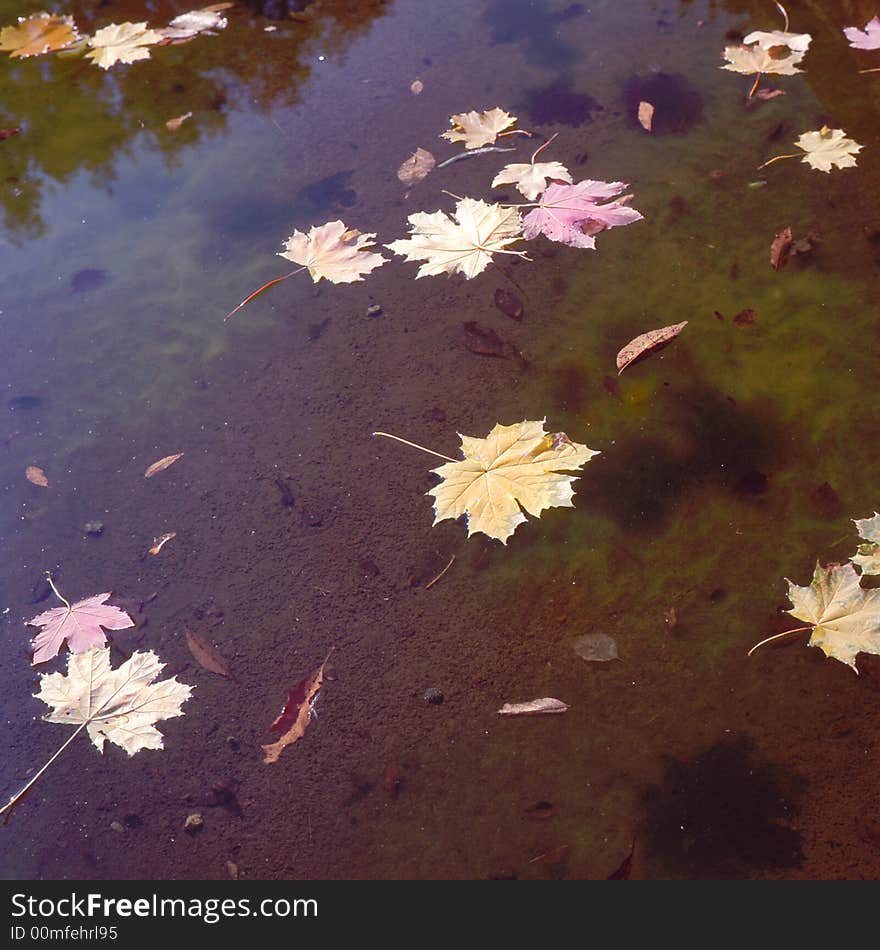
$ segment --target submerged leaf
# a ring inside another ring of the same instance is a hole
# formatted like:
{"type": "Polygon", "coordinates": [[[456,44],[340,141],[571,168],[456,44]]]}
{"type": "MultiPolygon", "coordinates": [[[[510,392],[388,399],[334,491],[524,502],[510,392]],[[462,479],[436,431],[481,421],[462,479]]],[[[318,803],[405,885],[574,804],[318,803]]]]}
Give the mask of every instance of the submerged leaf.
{"type": "Polygon", "coordinates": [[[341,219],[318,226],[313,226],[307,234],[296,230],[285,242],[285,250],[278,255],[306,267],[315,283],[324,278],[333,283],[344,283],[362,280],[364,275],[387,262],[379,253],[367,251],[373,245],[374,233],[364,234],[354,229],[348,229],[341,219]]]}
{"type": "Polygon", "coordinates": [[[17,25],[4,27],[0,32],[0,50],[9,52],[12,57],[24,58],[64,49],[74,44],[79,38],[72,16],[63,16],[46,13],[38,13],[26,18],[20,18],[17,25]]]}
{"type": "Polygon", "coordinates": [[[150,478],[159,473],[167,469],[184,455],[184,453],[179,453],[167,456],[153,463],[144,471],[144,478],[150,478]]]}
{"type": "Polygon", "coordinates": [[[185,635],[188,648],[192,656],[200,666],[208,671],[227,678],[231,676],[229,665],[225,659],[210,642],[198,635],[193,633],[187,629],[185,635]]]}
{"type": "Polygon", "coordinates": [[[452,274],[460,271],[468,280],[478,275],[491,263],[493,254],[497,252],[523,254],[503,250],[509,244],[521,238],[522,222],[516,208],[505,208],[497,204],[488,204],[478,199],[464,198],[459,200],[452,218],[441,211],[430,213],[420,212],[410,215],[411,237],[398,240],[386,246],[409,261],[424,260],[417,274],[417,278],[445,273],[452,274]]]}
{"type": "Polygon", "coordinates": [[[497,711],[499,715],[510,716],[544,715],[549,714],[560,714],[565,712],[569,707],[563,702],[555,698],[547,697],[521,703],[506,703],[497,711]]]}
{"type": "Polygon", "coordinates": [[[524,421],[509,427],[498,423],[485,439],[461,436],[463,460],[449,462],[433,470],[442,481],[427,493],[435,498],[435,525],[441,521],[467,515],[468,536],[480,532],[505,544],[520,523],[526,521],[523,510],[536,517],[549,507],[573,507],[573,482],[578,477],[561,473],[577,470],[598,453],[584,445],[573,442],[563,433],[548,434],[544,430],[544,421],[524,421]]]}
{"type": "Polygon", "coordinates": [[[453,130],[442,133],[442,137],[452,142],[463,141],[466,149],[473,149],[494,143],[499,133],[516,123],[516,118],[496,106],[492,109],[480,112],[474,111],[453,115],[449,121],[454,126],[453,130]]]}
{"type": "Polygon", "coordinates": [[[575,639],[572,644],[574,652],[583,659],[590,662],[607,662],[618,658],[617,644],[614,638],[604,633],[597,634],[585,634],[575,639]]]}
{"type": "Polygon", "coordinates": [[[135,626],[134,622],[128,614],[120,608],[105,603],[112,593],[106,592],[88,597],[73,604],[50,609],[27,621],[29,625],[43,628],[31,643],[35,651],[31,663],[36,664],[49,660],[56,656],[65,640],[71,653],[79,654],[94,646],[102,647],[107,641],[104,630],[120,630],[135,626]]]}
{"type": "Polygon", "coordinates": [[[687,324],[688,320],[683,322],[643,333],[631,341],[617,353],[616,363],[620,374],[634,361],[641,356],[663,346],[675,338],[687,324]]]}
{"type": "Polygon", "coordinates": [[[43,469],[32,465],[26,467],[25,472],[26,479],[33,484],[42,487],[49,487],[49,482],[43,469]]]}
{"type": "Polygon", "coordinates": [[[323,683],[324,671],[329,659],[329,654],[319,668],[301,680],[289,693],[285,706],[270,727],[270,731],[280,734],[280,738],[274,743],[262,746],[264,754],[264,764],[272,764],[278,760],[283,749],[295,743],[302,737],[314,714],[314,703],[323,683]]]}
{"type": "Polygon", "coordinates": [[[108,69],[117,62],[129,63],[150,58],[149,46],[161,43],[163,38],[161,33],[147,28],[146,22],[134,23],[127,22],[120,24],[112,24],[97,31],[89,40],[89,45],[94,48],[84,54],[101,68],[108,69]]]}
{"type": "Polygon", "coordinates": [[[424,179],[433,169],[436,163],[434,156],[428,151],[419,147],[400,167],[397,172],[397,176],[400,181],[408,186],[424,179]]]}
{"type": "Polygon", "coordinates": [[[41,675],[40,691],[35,696],[53,709],[42,718],[48,722],[85,725],[91,739],[99,751],[103,751],[106,741],[116,744],[132,756],[142,749],[163,749],[163,736],[155,726],[158,721],[183,715],[181,706],[191,695],[192,687],[178,682],[174,677],[157,683],[153,682],[165,666],[152,651],[136,652],[115,670],[110,667],[110,648],[91,647],[87,652],[69,656],[67,675],[57,673],[41,675]]]}

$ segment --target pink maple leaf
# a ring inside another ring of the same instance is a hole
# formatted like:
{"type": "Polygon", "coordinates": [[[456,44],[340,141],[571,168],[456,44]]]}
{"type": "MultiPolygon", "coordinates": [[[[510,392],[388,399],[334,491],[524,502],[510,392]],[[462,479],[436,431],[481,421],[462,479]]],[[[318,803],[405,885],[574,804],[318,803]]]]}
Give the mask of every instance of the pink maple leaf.
{"type": "Polygon", "coordinates": [[[851,47],[864,50],[871,50],[880,48],[880,17],[875,16],[861,29],[854,27],[848,27],[843,29],[844,34],[849,41],[851,47]]]}
{"type": "Polygon", "coordinates": [[[541,234],[552,240],[573,246],[585,248],[595,248],[594,235],[609,228],[631,224],[644,218],[639,212],[626,205],[629,195],[617,200],[610,200],[626,189],[627,185],[622,182],[606,182],[587,180],[572,185],[553,182],[547,187],[539,199],[538,206],[524,218],[524,238],[530,240],[541,234]]]}
{"type": "Polygon", "coordinates": [[[32,641],[32,647],[36,650],[31,663],[36,664],[51,659],[57,655],[65,639],[72,653],[82,653],[94,645],[101,647],[107,642],[103,628],[110,630],[119,630],[134,626],[134,622],[124,610],[104,602],[111,596],[111,591],[86,598],[74,604],[50,609],[31,619],[27,624],[43,628],[32,641]]]}

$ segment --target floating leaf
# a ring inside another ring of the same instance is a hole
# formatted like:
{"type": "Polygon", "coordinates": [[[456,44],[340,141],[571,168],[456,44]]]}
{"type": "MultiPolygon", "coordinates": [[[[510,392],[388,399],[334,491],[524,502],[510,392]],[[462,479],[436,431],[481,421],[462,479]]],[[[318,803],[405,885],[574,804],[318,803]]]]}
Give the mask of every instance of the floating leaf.
{"type": "Polygon", "coordinates": [[[433,470],[442,481],[427,493],[435,498],[435,525],[441,521],[467,515],[468,536],[481,532],[504,543],[526,519],[522,509],[537,518],[548,507],[573,507],[573,483],[577,477],[560,473],[577,470],[598,453],[584,445],[573,442],[563,433],[547,434],[542,421],[522,421],[509,427],[498,423],[486,438],[460,436],[463,460],[449,462],[433,470]]]}
{"type": "Polygon", "coordinates": [[[776,233],[770,247],[770,265],[775,270],[779,270],[786,266],[788,261],[793,240],[791,227],[789,226],[776,233]]]}
{"type": "Polygon", "coordinates": [[[442,133],[442,137],[452,142],[463,141],[466,149],[473,149],[492,144],[496,141],[498,134],[516,123],[517,119],[501,109],[497,107],[490,110],[480,112],[474,111],[453,115],[449,121],[454,126],[453,130],[442,133]]]}
{"type": "Polygon", "coordinates": [[[796,67],[804,57],[804,52],[793,51],[788,56],[780,58],[774,57],[766,50],[755,44],[755,46],[731,46],[724,49],[723,56],[728,62],[719,68],[747,75],[756,74],[768,74],[791,75],[804,72],[796,67]]]}
{"type": "Polygon", "coordinates": [[[91,596],[70,605],[56,590],[50,579],[52,589],[65,605],[45,611],[28,621],[29,625],[43,628],[31,642],[35,651],[31,663],[36,664],[52,659],[58,654],[65,639],[70,653],[79,654],[94,646],[102,647],[107,641],[104,630],[120,630],[135,626],[134,622],[128,614],[118,607],[105,603],[111,595],[111,591],[91,596]]]}
{"type": "Polygon", "coordinates": [[[521,703],[506,703],[497,711],[499,715],[510,716],[519,716],[557,714],[563,713],[568,710],[568,705],[558,699],[547,697],[521,703]]]}
{"type": "Polygon", "coordinates": [[[168,532],[158,537],[154,538],[153,545],[149,548],[148,553],[152,555],[158,555],[165,544],[176,537],[176,532],[168,532]]]}
{"type": "Polygon", "coordinates": [[[177,131],[185,121],[192,117],[193,112],[189,112],[167,120],[165,124],[167,129],[170,131],[177,131]]]}
{"type": "Polygon", "coordinates": [[[525,239],[530,240],[542,234],[552,240],[573,246],[594,249],[595,241],[594,235],[609,228],[627,225],[643,219],[642,215],[624,203],[632,196],[625,196],[616,200],[609,200],[627,188],[624,182],[607,182],[586,180],[572,185],[551,183],[540,198],[538,206],[525,217],[523,224],[525,239]]]}
{"type": "Polygon", "coordinates": [[[320,226],[313,226],[307,234],[297,230],[286,240],[283,251],[279,255],[308,269],[315,284],[324,278],[333,283],[344,283],[362,280],[364,275],[385,263],[386,259],[378,253],[366,251],[373,245],[374,234],[364,234],[354,229],[348,229],[340,219],[320,226]]]}
{"type": "Polygon", "coordinates": [[[743,42],[746,46],[755,44],[765,51],[769,51],[775,48],[786,47],[792,51],[804,53],[808,50],[812,39],[811,34],[802,34],[783,31],[754,31],[744,37],[743,42]]]}
{"type": "Polygon", "coordinates": [[[863,147],[846,136],[844,131],[823,126],[820,130],[808,132],[801,135],[794,144],[806,152],[801,161],[808,164],[814,169],[829,173],[833,165],[843,168],[857,166],[855,156],[863,147]]]}
{"type": "Polygon", "coordinates": [[[880,513],[875,513],[873,517],[866,519],[858,519],[854,520],[860,536],[867,543],[859,545],[857,554],[851,558],[852,562],[859,566],[863,575],[875,575],[880,574],[880,513]]]}
{"type": "Polygon", "coordinates": [[[640,124],[646,131],[651,132],[653,124],[653,119],[655,108],[650,102],[642,101],[638,105],[638,110],[637,117],[640,124]]]}
{"type": "Polygon", "coordinates": [[[176,16],[170,21],[169,26],[159,31],[166,40],[175,43],[181,43],[190,41],[200,34],[216,35],[216,31],[226,28],[227,22],[226,18],[220,15],[219,11],[232,7],[233,3],[222,3],[192,11],[176,16]]]}
{"type": "Polygon", "coordinates": [[[271,764],[278,760],[283,749],[301,739],[314,713],[314,703],[323,683],[324,672],[330,653],[318,669],[301,680],[289,693],[285,706],[270,727],[270,731],[280,734],[280,738],[274,743],[262,746],[265,764],[271,764]]]}
{"type": "Polygon", "coordinates": [[[159,473],[167,469],[184,455],[184,453],[179,453],[164,457],[149,466],[144,473],[144,478],[150,478],[159,473]]]}
{"type": "Polygon", "coordinates": [[[617,355],[616,361],[619,374],[623,372],[631,363],[641,356],[657,349],[665,345],[675,338],[683,329],[687,325],[688,321],[683,322],[643,333],[626,345],[617,355]]]}
{"type": "Polygon", "coordinates": [[[490,264],[494,253],[507,253],[525,257],[524,253],[504,250],[507,245],[521,238],[522,222],[516,208],[504,208],[498,204],[488,204],[478,199],[464,198],[458,201],[452,219],[441,211],[430,213],[419,212],[408,216],[411,227],[411,237],[399,240],[387,245],[388,249],[409,261],[424,260],[417,274],[417,278],[445,273],[452,274],[460,271],[468,280],[478,275],[490,264]]]}
{"type": "Polygon", "coordinates": [[[42,487],[49,487],[49,482],[45,474],[44,470],[36,466],[31,465],[26,467],[25,472],[26,479],[33,484],[42,487]]]}
{"type": "Polygon", "coordinates": [[[548,180],[557,179],[568,183],[572,183],[572,178],[568,170],[559,161],[532,163],[517,163],[509,164],[502,169],[492,181],[491,187],[496,188],[505,184],[514,184],[519,192],[530,201],[534,201],[546,188],[548,180]]]}
{"type": "Polygon", "coordinates": [[[851,47],[862,50],[872,50],[880,48],[880,17],[875,16],[861,29],[854,27],[848,27],[843,29],[844,34],[849,42],[851,47]]]}
{"type": "Polygon", "coordinates": [[[112,24],[96,32],[89,40],[89,45],[94,48],[86,52],[86,57],[91,59],[95,64],[104,69],[108,69],[117,62],[129,63],[150,58],[149,46],[162,42],[163,38],[161,33],[147,28],[146,22],[134,23],[127,22],[120,24],[112,24]]]}
{"type": "Polygon", "coordinates": [[[212,644],[200,636],[185,629],[185,635],[189,651],[198,664],[208,671],[227,678],[231,676],[231,672],[228,663],[212,644]]]}
{"type": "Polygon", "coordinates": [[[24,58],[64,49],[74,44],[79,38],[74,22],[73,17],[42,13],[38,13],[26,18],[20,18],[17,25],[3,28],[0,32],[0,50],[9,52],[12,57],[24,58]]]}
{"type": "Polygon", "coordinates": [[[397,172],[398,179],[408,186],[424,179],[433,169],[436,163],[434,156],[428,151],[418,147],[413,154],[400,167],[397,172]]]}

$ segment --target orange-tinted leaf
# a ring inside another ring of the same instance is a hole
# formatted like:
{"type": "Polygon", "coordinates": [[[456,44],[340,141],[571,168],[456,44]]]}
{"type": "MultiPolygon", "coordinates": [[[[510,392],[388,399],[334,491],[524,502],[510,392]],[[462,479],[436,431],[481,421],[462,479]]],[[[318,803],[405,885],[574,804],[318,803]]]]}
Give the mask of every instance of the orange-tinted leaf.
{"type": "Polygon", "coordinates": [[[28,481],[35,485],[42,487],[49,487],[49,483],[44,471],[40,468],[35,466],[28,466],[25,470],[25,475],[28,481]]]}
{"type": "Polygon", "coordinates": [[[663,346],[675,338],[687,324],[688,320],[677,324],[650,331],[640,335],[627,344],[617,355],[616,360],[619,374],[639,357],[663,346]]]}
{"type": "Polygon", "coordinates": [[[150,478],[166,469],[176,462],[185,453],[179,453],[164,457],[151,465],[147,468],[144,474],[144,478],[150,478]]]}
{"type": "Polygon", "coordinates": [[[264,764],[270,764],[276,762],[284,748],[297,742],[303,736],[312,717],[314,701],[322,685],[325,669],[330,653],[318,669],[303,679],[290,690],[287,701],[281,712],[269,728],[280,737],[276,742],[262,746],[264,753],[264,764]]]}
{"type": "Polygon", "coordinates": [[[186,629],[185,634],[188,647],[191,654],[198,664],[208,671],[227,678],[231,676],[231,672],[227,662],[211,643],[186,629]]]}
{"type": "Polygon", "coordinates": [[[166,121],[166,128],[170,131],[177,131],[186,120],[192,117],[192,112],[188,112],[181,115],[170,119],[166,121]]]}
{"type": "Polygon", "coordinates": [[[655,108],[650,102],[644,101],[640,101],[638,107],[638,112],[637,117],[640,124],[646,131],[651,132],[652,130],[653,119],[655,108]]]}
{"type": "Polygon", "coordinates": [[[782,268],[787,264],[793,242],[792,230],[790,226],[778,231],[771,242],[770,255],[770,265],[774,270],[778,270],[782,268]]]}
{"type": "Polygon", "coordinates": [[[152,555],[158,555],[165,544],[176,537],[176,532],[169,532],[154,539],[153,546],[150,547],[148,553],[152,555]]]}
{"type": "Polygon", "coordinates": [[[46,13],[38,13],[26,18],[21,18],[16,26],[8,26],[0,30],[0,50],[7,51],[14,57],[29,57],[67,48],[77,41],[79,37],[72,17],[54,15],[46,13]]]}

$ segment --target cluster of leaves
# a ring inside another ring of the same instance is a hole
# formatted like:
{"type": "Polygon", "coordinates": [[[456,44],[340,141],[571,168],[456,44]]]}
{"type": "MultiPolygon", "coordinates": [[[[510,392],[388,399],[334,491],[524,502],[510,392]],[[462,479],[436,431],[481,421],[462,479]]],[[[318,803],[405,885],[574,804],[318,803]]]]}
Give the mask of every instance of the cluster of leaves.
{"type": "Polygon", "coordinates": [[[167,27],[155,30],[147,28],[147,22],[111,24],[98,30],[91,36],[80,36],[72,16],[42,12],[20,18],[16,24],[4,27],[0,32],[0,51],[9,52],[12,57],[24,58],[62,51],[69,54],[81,52],[97,66],[107,70],[116,63],[130,63],[150,58],[150,47],[188,42],[201,34],[213,35],[228,24],[221,11],[229,8],[232,3],[219,3],[173,17],[167,27]]]}

